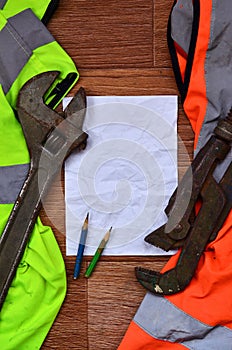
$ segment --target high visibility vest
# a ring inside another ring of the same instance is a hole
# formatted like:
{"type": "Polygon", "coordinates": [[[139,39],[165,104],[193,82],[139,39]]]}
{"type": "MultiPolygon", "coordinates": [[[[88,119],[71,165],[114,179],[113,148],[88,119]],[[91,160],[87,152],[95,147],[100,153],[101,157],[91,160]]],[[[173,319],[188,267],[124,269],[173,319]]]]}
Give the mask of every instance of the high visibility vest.
{"type": "MultiPolygon", "coordinates": [[[[78,72],[72,60],[58,44],[37,16],[29,9],[25,9],[19,13],[14,14],[7,18],[4,11],[0,11],[0,145],[0,233],[4,228],[15,201],[29,170],[29,154],[21,126],[16,117],[14,111],[19,91],[26,81],[37,74],[51,70],[60,71],[60,76],[47,96],[46,103],[55,106],[68,91],[78,78],[78,72]]],[[[28,243],[0,313],[0,348],[6,350],[14,350],[39,349],[45,338],[58,312],[66,294],[66,276],[64,262],[59,248],[51,228],[42,225],[40,219],[38,219],[28,243]]]]}
{"type": "MultiPolygon", "coordinates": [[[[230,213],[214,241],[208,244],[199,262],[198,267],[188,287],[182,292],[169,296],[156,296],[155,294],[147,293],[132,321],[118,349],[123,350],[184,349],[201,350],[214,349],[232,350],[232,314],[231,301],[232,279],[232,213],[230,213]]],[[[175,75],[185,112],[190,121],[195,134],[194,152],[198,152],[210,137],[219,117],[225,117],[232,106],[232,2],[228,0],[187,0],[183,1],[179,0],[174,3],[170,16],[168,28],[168,41],[175,75]]],[[[231,152],[218,170],[214,177],[220,178],[231,159],[231,152]]],[[[179,251],[168,262],[162,272],[169,270],[175,266],[179,255],[179,251]]]]}

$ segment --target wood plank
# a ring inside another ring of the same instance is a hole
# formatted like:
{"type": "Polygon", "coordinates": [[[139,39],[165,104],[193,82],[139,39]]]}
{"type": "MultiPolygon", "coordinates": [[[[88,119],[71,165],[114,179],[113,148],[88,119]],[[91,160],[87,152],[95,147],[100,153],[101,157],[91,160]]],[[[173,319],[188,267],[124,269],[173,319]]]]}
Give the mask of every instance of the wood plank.
{"type": "Polygon", "coordinates": [[[85,88],[88,95],[165,95],[177,95],[178,93],[172,70],[170,69],[158,69],[154,68],[150,69],[141,69],[124,69],[86,70],[80,69],[80,75],[81,77],[78,84],[75,88],[74,91],[81,85],[85,88]]]}
{"type": "Polygon", "coordinates": [[[154,67],[171,67],[171,61],[170,56],[168,51],[167,40],[167,28],[168,18],[173,4],[173,0],[168,0],[164,1],[160,0],[153,1],[154,24],[153,45],[154,67]]]}
{"type": "Polygon", "coordinates": [[[49,28],[56,38],[73,59],[79,68],[87,68],[144,67],[153,67],[152,33],[153,29],[152,24],[153,22],[152,13],[153,1],[149,0],[145,2],[142,0],[131,0],[127,1],[121,0],[116,1],[112,0],[107,1],[107,3],[103,0],[95,1],[91,0],[71,1],[65,0],[61,2],[57,12],[49,24],[49,28]]]}

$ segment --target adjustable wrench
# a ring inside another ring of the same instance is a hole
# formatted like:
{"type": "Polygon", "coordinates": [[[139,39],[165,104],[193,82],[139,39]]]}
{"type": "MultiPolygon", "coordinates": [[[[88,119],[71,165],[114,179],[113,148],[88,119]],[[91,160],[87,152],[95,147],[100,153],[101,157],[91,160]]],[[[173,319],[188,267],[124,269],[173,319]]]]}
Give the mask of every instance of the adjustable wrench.
{"type": "Polygon", "coordinates": [[[52,180],[61,168],[64,160],[74,149],[80,149],[84,148],[88,136],[82,131],[82,127],[85,115],[86,103],[85,93],[82,87],[64,111],[64,117],[52,110],[44,104],[43,97],[50,86],[58,75],[58,72],[47,72],[34,77],[21,88],[19,95],[17,105],[17,110],[18,118],[21,124],[30,154],[30,168],[26,179],[19,194],[0,239],[0,308],[1,308],[6,296],[11,283],[15,275],[17,267],[21,259],[28,240],[32,231],[41,207],[41,202],[45,195],[52,180]]]}
{"type": "Polygon", "coordinates": [[[214,171],[220,162],[224,159],[231,149],[232,135],[232,111],[226,118],[220,120],[214,130],[214,134],[196,156],[183,178],[178,188],[174,193],[166,209],[166,213],[168,217],[167,223],[148,235],[144,240],[149,243],[159,247],[167,251],[176,247],[183,247],[176,265],[173,269],[169,270],[162,274],[158,272],[139,267],[136,270],[136,276],[140,283],[148,290],[156,294],[163,294],[167,295],[176,293],[184,289],[190,282],[197,267],[200,258],[207,244],[216,238],[217,234],[230,211],[232,206],[232,162],[228,167],[225,173],[219,183],[214,179],[213,175],[214,171]],[[200,200],[202,204],[199,211],[195,216],[195,204],[200,200]],[[186,206],[186,196],[190,198],[186,206]]]}

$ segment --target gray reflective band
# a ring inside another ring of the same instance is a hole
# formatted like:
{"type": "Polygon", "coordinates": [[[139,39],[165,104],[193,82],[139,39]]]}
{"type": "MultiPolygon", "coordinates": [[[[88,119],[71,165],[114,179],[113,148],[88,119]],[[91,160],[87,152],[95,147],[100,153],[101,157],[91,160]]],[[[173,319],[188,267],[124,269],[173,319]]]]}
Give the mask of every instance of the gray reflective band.
{"type": "Polygon", "coordinates": [[[27,9],[16,15],[8,19],[8,21],[14,28],[19,34],[25,43],[29,46],[30,50],[33,50],[48,43],[53,42],[54,38],[46,28],[30,9],[27,9]]]}
{"type": "Polygon", "coordinates": [[[0,9],[2,9],[5,5],[7,1],[8,0],[0,0],[0,9]]]}
{"type": "MultiPolygon", "coordinates": [[[[199,135],[196,151],[197,152],[202,148],[211,135],[220,114],[224,118],[232,106],[232,55],[231,43],[232,33],[232,23],[231,18],[232,8],[232,4],[231,0],[226,0],[222,1],[216,0],[212,0],[212,9],[210,31],[210,38],[206,55],[205,66],[206,95],[208,101],[207,108],[204,120],[204,124],[199,135]]],[[[220,169],[216,171],[216,178],[219,179],[230,162],[231,161],[232,153],[226,159],[222,164],[220,169]]],[[[205,16],[203,12],[201,16],[205,16]]]]}
{"type": "Polygon", "coordinates": [[[223,347],[223,350],[231,350],[232,346],[232,331],[228,328],[220,326],[212,327],[200,322],[188,315],[171,303],[166,299],[162,297],[147,293],[134,318],[134,322],[147,333],[157,339],[175,343],[179,343],[188,349],[195,350],[204,350],[206,349],[217,350],[223,347]]]}
{"type": "Polygon", "coordinates": [[[0,204],[10,204],[15,202],[24,182],[28,172],[29,168],[29,164],[19,164],[21,165],[8,166],[0,167],[0,204]]]}
{"type": "Polygon", "coordinates": [[[8,92],[11,86],[16,79],[22,69],[28,61],[34,49],[54,41],[53,37],[46,28],[30,9],[28,9],[8,19],[7,23],[0,32],[0,84],[2,85],[4,93],[8,92]]]}

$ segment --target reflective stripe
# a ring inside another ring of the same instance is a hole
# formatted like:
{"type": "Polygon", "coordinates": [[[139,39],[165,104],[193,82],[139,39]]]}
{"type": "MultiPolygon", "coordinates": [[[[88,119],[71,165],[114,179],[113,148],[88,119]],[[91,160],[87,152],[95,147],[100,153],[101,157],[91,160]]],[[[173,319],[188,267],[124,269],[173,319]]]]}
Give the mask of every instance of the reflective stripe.
{"type": "Polygon", "coordinates": [[[2,9],[5,5],[7,1],[8,0],[0,0],[0,8],[2,9]]]}
{"type": "Polygon", "coordinates": [[[223,350],[231,350],[232,346],[232,330],[226,327],[218,326],[213,327],[205,324],[193,318],[179,309],[165,298],[148,293],[147,293],[134,318],[134,322],[147,333],[157,339],[177,343],[179,343],[189,349],[194,350],[204,350],[206,349],[217,350],[223,347],[223,350]]]}
{"type": "Polygon", "coordinates": [[[14,203],[21,189],[28,172],[29,168],[29,164],[19,164],[21,165],[17,165],[0,167],[0,204],[9,204],[14,203]]]}
{"type": "Polygon", "coordinates": [[[54,38],[41,22],[34,14],[29,8],[16,15],[8,19],[8,21],[15,29],[27,44],[31,50],[37,49],[36,48],[46,44],[54,41],[54,38]]]}
{"type": "MultiPolygon", "coordinates": [[[[204,124],[199,135],[195,154],[200,150],[210,137],[218,119],[219,114],[224,118],[231,108],[231,100],[232,96],[231,92],[232,80],[232,70],[231,41],[232,33],[231,10],[231,0],[217,1],[219,0],[213,0],[212,3],[211,25],[210,38],[206,55],[205,68],[206,93],[208,102],[207,109],[204,120],[204,124]]],[[[216,171],[215,176],[218,180],[219,179],[231,161],[232,153],[227,158],[216,171]]]]}
{"type": "Polygon", "coordinates": [[[29,59],[34,49],[54,41],[53,37],[46,28],[30,9],[28,9],[8,19],[7,23],[0,32],[0,84],[2,85],[4,93],[8,92],[12,84],[16,79],[22,69],[29,59]]]}

